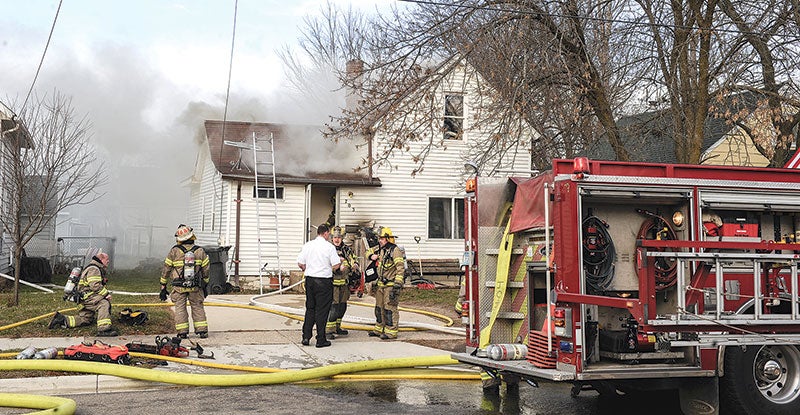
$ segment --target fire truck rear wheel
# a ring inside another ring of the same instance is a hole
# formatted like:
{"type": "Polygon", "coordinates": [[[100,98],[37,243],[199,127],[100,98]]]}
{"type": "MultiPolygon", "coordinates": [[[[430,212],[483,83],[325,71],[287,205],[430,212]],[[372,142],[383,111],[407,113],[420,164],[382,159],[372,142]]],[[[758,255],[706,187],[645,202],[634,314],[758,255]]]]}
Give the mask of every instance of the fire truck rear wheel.
{"type": "Polygon", "coordinates": [[[749,414],[792,415],[800,413],[800,350],[794,345],[753,345],[746,347],[728,347],[725,351],[725,374],[720,380],[720,401],[725,411],[720,413],[749,414]]]}

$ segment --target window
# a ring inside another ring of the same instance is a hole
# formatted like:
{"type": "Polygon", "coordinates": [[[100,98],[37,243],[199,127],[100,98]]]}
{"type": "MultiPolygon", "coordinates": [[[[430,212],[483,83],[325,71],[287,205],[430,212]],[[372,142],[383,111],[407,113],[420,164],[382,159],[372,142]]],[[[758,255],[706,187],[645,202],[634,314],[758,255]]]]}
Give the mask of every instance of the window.
{"type": "MultiPolygon", "coordinates": [[[[284,187],[271,188],[273,187],[264,187],[258,186],[258,197],[264,199],[278,199],[282,200],[284,197],[284,187]]],[[[254,187],[253,193],[253,197],[256,198],[256,191],[254,187]]]]}
{"type": "Polygon", "coordinates": [[[464,99],[463,95],[457,94],[445,94],[444,111],[444,120],[443,125],[444,139],[461,139],[463,135],[464,107],[463,103],[464,99]]]}
{"type": "Polygon", "coordinates": [[[464,198],[429,198],[428,221],[428,237],[431,239],[463,239],[464,233],[464,198]]]}

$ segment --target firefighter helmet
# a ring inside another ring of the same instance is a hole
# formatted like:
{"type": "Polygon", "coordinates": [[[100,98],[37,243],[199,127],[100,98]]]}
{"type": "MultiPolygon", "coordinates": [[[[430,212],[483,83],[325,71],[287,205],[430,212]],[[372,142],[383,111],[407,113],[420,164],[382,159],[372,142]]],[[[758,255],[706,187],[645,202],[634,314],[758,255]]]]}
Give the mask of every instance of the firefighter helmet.
{"type": "Polygon", "coordinates": [[[331,234],[332,237],[337,237],[342,238],[344,235],[344,233],[341,227],[340,226],[337,226],[333,227],[331,234]]]}
{"type": "Polygon", "coordinates": [[[177,242],[182,242],[186,241],[195,237],[193,232],[193,228],[183,224],[181,224],[176,231],[175,235],[177,242]]]}
{"type": "Polygon", "coordinates": [[[395,243],[395,237],[392,232],[390,228],[386,227],[382,227],[379,233],[379,238],[387,238],[388,242],[393,243],[395,243]]]}

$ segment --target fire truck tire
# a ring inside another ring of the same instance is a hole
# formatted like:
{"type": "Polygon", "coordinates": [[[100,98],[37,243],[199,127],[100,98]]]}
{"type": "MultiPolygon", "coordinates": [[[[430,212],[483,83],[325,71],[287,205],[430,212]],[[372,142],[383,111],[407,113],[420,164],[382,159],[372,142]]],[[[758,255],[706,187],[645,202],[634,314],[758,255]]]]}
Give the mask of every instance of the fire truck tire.
{"type": "Polygon", "coordinates": [[[728,347],[725,351],[725,374],[720,380],[720,402],[724,413],[739,414],[792,415],[800,413],[800,350],[794,345],[757,345],[745,347],[728,347]]]}

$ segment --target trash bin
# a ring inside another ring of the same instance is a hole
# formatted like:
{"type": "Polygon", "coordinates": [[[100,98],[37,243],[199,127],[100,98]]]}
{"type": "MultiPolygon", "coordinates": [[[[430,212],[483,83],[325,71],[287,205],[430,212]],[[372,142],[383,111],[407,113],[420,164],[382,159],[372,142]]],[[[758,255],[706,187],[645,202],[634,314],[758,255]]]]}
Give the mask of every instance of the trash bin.
{"type": "Polygon", "coordinates": [[[226,263],[228,260],[228,251],[231,246],[211,246],[207,247],[203,247],[209,259],[210,264],[209,269],[209,273],[208,294],[224,294],[230,291],[231,286],[227,282],[226,263]]]}

